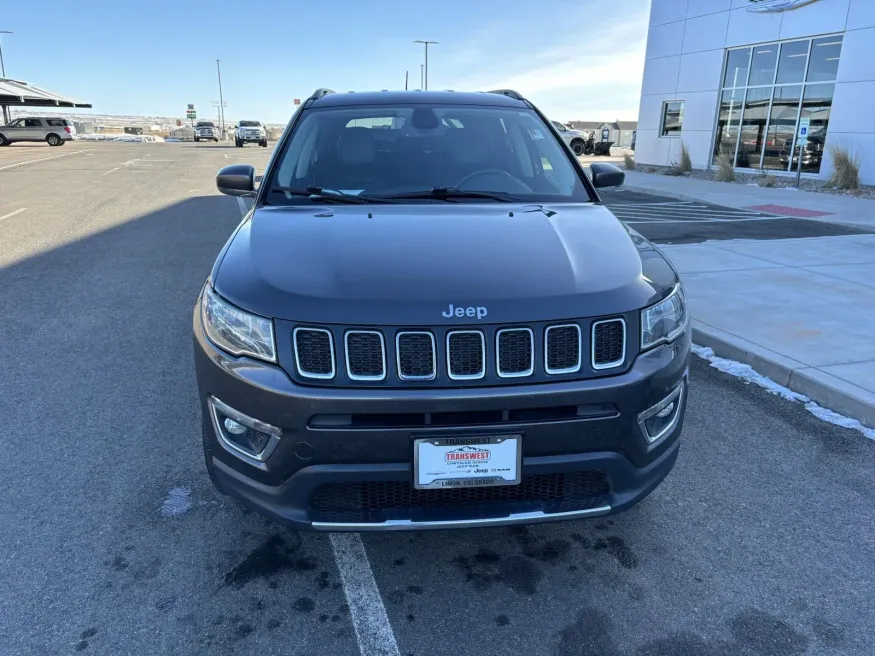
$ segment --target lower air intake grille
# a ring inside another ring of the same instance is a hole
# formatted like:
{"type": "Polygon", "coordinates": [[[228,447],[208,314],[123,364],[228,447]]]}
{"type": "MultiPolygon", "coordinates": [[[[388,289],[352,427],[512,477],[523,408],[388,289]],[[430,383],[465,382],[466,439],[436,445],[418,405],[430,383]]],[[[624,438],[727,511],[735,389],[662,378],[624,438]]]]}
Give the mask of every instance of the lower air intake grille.
{"type": "Polygon", "coordinates": [[[431,333],[423,332],[398,333],[396,344],[399,377],[403,380],[432,380],[436,374],[436,363],[435,340],[431,333]]]}
{"type": "Polygon", "coordinates": [[[498,375],[502,377],[518,377],[531,375],[533,371],[533,332],[528,329],[505,329],[497,332],[498,375]]]}
{"type": "Polygon", "coordinates": [[[345,334],[346,346],[346,357],[349,377],[354,380],[382,380],[385,376],[385,351],[382,334],[375,331],[350,331],[345,334]]]}
{"type": "Polygon", "coordinates": [[[476,331],[456,331],[448,334],[447,341],[447,355],[449,374],[451,379],[473,379],[482,378],[485,374],[485,345],[483,333],[476,331]]]}
{"type": "Polygon", "coordinates": [[[294,332],[294,338],[295,352],[298,370],[302,376],[312,378],[333,378],[335,373],[334,364],[333,340],[330,332],[324,329],[296,328],[294,332]]]}
{"type": "Polygon", "coordinates": [[[519,485],[421,490],[404,481],[383,481],[323,484],[315,488],[310,501],[315,521],[336,522],[379,522],[395,518],[408,518],[415,514],[434,512],[446,515],[464,515],[465,511],[488,514],[490,506],[501,504],[528,504],[545,512],[561,512],[591,508],[603,505],[610,488],[606,473],[600,470],[524,476],[519,485]]]}
{"type": "Polygon", "coordinates": [[[594,322],[592,332],[592,364],[594,369],[604,369],[618,366],[622,364],[625,358],[625,322],[621,319],[613,319],[604,321],[594,322]]]}
{"type": "Polygon", "coordinates": [[[580,327],[576,324],[549,326],[546,331],[546,369],[548,374],[572,373],[578,371],[581,366],[581,336],[580,327]]]}

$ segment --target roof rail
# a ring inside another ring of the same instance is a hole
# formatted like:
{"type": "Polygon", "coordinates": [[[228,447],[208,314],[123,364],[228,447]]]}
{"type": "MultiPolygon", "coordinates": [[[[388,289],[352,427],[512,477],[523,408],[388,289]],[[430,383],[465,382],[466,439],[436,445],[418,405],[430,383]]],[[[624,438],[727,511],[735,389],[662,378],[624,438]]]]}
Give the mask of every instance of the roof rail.
{"type": "Polygon", "coordinates": [[[311,95],[311,99],[315,100],[323,97],[328,94],[335,93],[334,90],[326,88],[319,88],[311,95]]]}
{"type": "Polygon", "coordinates": [[[503,95],[517,100],[524,101],[525,99],[521,94],[516,91],[508,89],[503,89],[499,90],[491,90],[486,93],[493,93],[503,95]]]}

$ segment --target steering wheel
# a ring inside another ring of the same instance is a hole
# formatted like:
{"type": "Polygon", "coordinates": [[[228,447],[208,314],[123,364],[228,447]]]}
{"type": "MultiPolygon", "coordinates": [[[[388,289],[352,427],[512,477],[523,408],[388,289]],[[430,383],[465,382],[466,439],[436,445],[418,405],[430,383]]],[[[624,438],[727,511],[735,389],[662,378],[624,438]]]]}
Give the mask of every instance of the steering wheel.
{"type": "Polygon", "coordinates": [[[467,175],[457,182],[455,186],[459,189],[464,189],[464,185],[479,177],[494,176],[498,183],[497,188],[491,187],[481,188],[482,191],[497,191],[511,193],[531,193],[533,189],[508,172],[501,169],[483,169],[467,175]]]}

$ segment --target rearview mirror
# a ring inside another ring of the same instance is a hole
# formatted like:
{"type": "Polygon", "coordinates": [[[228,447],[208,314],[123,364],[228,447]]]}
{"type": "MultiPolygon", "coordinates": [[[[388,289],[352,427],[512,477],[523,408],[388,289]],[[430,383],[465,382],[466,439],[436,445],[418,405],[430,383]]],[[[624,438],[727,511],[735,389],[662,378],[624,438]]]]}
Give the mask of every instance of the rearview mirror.
{"type": "Polygon", "coordinates": [[[597,188],[617,187],[624,184],[625,174],[622,170],[613,165],[604,163],[594,163],[590,165],[591,173],[591,178],[593,185],[597,188]]]}
{"type": "Polygon", "coordinates": [[[255,196],[255,190],[254,182],[255,174],[254,166],[241,164],[225,166],[220,169],[216,177],[216,185],[219,191],[225,194],[233,196],[244,197],[255,196]]]}

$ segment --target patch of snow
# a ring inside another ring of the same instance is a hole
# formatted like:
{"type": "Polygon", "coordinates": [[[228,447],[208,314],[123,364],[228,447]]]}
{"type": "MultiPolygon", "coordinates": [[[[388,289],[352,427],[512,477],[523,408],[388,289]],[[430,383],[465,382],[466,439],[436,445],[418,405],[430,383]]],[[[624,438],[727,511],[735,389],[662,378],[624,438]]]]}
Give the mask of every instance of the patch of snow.
{"type": "Polygon", "coordinates": [[[169,517],[182,515],[190,509],[192,504],[191,499],[191,489],[184,487],[177,487],[170,490],[167,497],[163,502],[161,511],[163,515],[169,517]]]}
{"type": "Polygon", "coordinates": [[[875,440],[875,429],[866,427],[857,420],[845,416],[823,407],[812,401],[806,396],[793,391],[760,374],[748,365],[735,361],[716,356],[712,348],[693,345],[692,350],[697,356],[708,361],[712,367],[760,387],[771,393],[791,401],[797,401],[804,404],[805,409],[821,420],[841,427],[859,431],[868,438],[875,440]]]}
{"type": "Polygon", "coordinates": [[[164,138],[158,136],[148,135],[118,134],[100,133],[85,133],[76,135],[76,140],[89,141],[105,141],[135,143],[156,143],[165,142],[164,138]]]}

